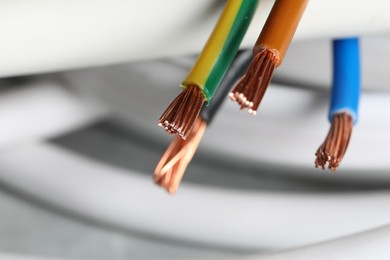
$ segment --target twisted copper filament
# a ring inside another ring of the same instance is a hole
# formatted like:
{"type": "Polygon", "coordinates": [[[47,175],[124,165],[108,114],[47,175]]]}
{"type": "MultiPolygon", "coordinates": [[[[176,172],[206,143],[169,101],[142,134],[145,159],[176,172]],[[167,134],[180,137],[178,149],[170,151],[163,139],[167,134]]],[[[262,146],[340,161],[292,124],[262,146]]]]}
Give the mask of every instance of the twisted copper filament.
{"type": "Polygon", "coordinates": [[[230,99],[237,102],[240,105],[241,109],[248,109],[248,112],[255,115],[262,99],[269,84],[278,59],[276,54],[272,51],[267,49],[262,49],[253,59],[246,73],[236,84],[233,88],[229,95],[230,99]]]}
{"type": "Polygon", "coordinates": [[[198,117],[192,129],[188,135],[186,141],[179,137],[175,137],[162,157],[159,162],[155,170],[154,175],[154,181],[162,187],[166,189],[170,194],[175,194],[177,190],[186,169],[189,163],[193,157],[205,131],[206,127],[206,122],[199,117],[198,117]]]}
{"type": "Polygon", "coordinates": [[[338,168],[344,156],[348,146],[352,132],[353,126],[353,120],[352,116],[347,113],[343,112],[344,113],[335,114],[333,117],[331,127],[325,140],[318,149],[316,153],[315,152],[316,157],[315,164],[316,168],[320,167],[324,170],[328,163],[328,170],[334,171],[338,168]]]}
{"type": "Polygon", "coordinates": [[[202,106],[205,101],[204,95],[202,91],[198,86],[194,85],[189,85],[182,93],[177,96],[174,100],[168,107],[162,115],[159,120],[158,125],[162,127],[170,134],[176,134],[185,139],[188,134],[191,130],[194,125],[195,121],[199,114],[200,110],[202,106]]]}

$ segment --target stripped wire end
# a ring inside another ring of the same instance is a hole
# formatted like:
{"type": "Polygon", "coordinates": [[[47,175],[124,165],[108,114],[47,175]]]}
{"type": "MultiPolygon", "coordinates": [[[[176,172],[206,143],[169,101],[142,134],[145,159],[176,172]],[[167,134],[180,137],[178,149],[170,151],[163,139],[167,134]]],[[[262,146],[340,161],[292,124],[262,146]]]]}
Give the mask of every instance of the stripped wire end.
{"type": "Polygon", "coordinates": [[[155,183],[166,189],[170,194],[175,194],[186,169],[194,154],[201,140],[206,128],[206,123],[199,116],[192,129],[188,135],[186,140],[184,140],[179,137],[175,137],[166,151],[159,162],[155,170],[154,175],[154,179],[155,183]]]}
{"type": "Polygon", "coordinates": [[[350,139],[353,127],[353,120],[352,116],[347,113],[343,112],[334,115],[332,121],[331,127],[325,140],[318,149],[316,153],[316,157],[315,164],[316,168],[320,167],[324,170],[328,163],[328,169],[334,172],[339,166],[343,158],[348,146],[350,139]]]}
{"type": "Polygon", "coordinates": [[[269,84],[275,68],[278,61],[278,56],[271,50],[267,49],[263,49],[254,57],[245,75],[238,81],[229,94],[230,99],[237,102],[240,106],[242,110],[247,109],[250,114],[256,115],[258,108],[267,88],[269,84]]]}
{"type": "Polygon", "coordinates": [[[202,106],[205,101],[204,95],[202,91],[198,86],[194,85],[190,85],[179,95],[178,95],[165,111],[162,115],[159,120],[158,125],[162,127],[170,134],[175,134],[179,135],[184,140],[188,134],[191,130],[194,125],[195,121],[199,114],[200,110],[202,106]]]}

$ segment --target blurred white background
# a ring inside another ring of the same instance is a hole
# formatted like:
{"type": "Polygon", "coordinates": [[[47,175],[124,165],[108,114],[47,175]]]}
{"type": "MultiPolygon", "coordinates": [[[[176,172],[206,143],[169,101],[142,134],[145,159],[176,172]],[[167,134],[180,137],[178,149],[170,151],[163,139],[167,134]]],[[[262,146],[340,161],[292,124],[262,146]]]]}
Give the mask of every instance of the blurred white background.
{"type": "MultiPolygon", "coordinates": [[[[225,1],[118,1],[76,1],[14,0],[0,2],[1,58],[0,83],[0,259],[182,259],[219,258],[243,259],[389,259],[390,211],[386,206],[390,201],[390,162],[387,155],[390,121],[385,112],[389,109],[387,62],[390,58],[389,44],[390,10],[388,1],[355,1],[349,0],[311,1],[283,65],[276,73],[256,118],[239,111],[234,103],[226,102],[215,121],[207,130],[197,154],[188,169],[177,196],[170,196],[152,182],[152,171],[171,138],[156,126],[156,121],[165,107],[180,90],[178,86],[205,42],[225,1]],[[330,44],[332,37],[362,36],[363,93],[360,110],[360,119],[341,169],[335,174],[314,169],[314,152],[328,130],[327,112],[331,65],[330,44]]],[[[252,46],[274,1],[263,0],[241,48],[252,46]]]]}

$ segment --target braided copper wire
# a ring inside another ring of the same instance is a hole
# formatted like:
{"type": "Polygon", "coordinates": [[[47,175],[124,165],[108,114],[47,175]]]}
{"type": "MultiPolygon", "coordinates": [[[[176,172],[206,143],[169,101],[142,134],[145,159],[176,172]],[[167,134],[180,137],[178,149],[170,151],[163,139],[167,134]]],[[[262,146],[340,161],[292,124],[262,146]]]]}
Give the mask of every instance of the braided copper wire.
{"type": "Polygon", "coordinates": [[[172,194],[176,193],[181,180],[188,165],[194,155],[204,133],[206,128],[206,123],[199,116],[192,129],[188,135],[186,140],[184,140],[179,137],[175,137],[166,151],[160,160],[155,170],[154,174],[154,178],[155,182],[172,194]]]}
{"type": "Polygon", "coordinates": [[[162,127],[170,134],[176,134],[185,139],[188,134],[191,130],[203,104],[205,102],[205,98],[203,92],[198,86],[194,85],[189,85],[182,93],[178,95],[165,111],[162,115],[159,120],[158,125],[162,127]]]}
{"type": "Polygon", "coordinates": [[[328,163],[328,169],[335,171],[339,166],[344,156],[348,146],[352,132],[353,126],[353,120],[352,116],[347,113],[343,112],[334,115],[332,121],[331,127],[325,140],[318,149],[315,154],[316,156],[315,164],[316,168],[321,167],[323,170],[328,163]]]}
{"type": "Polygon", "coordinates": [[[237,102],[240,105],[241,109],[248,109],[248,112],[255,115],[262,99],[269,84],[278,60],[277,55],[272,51],[268,49],[263,49],[254,57],[246,73],[236,84],[233,88],[229,95],[230,99],[237,102]]]}

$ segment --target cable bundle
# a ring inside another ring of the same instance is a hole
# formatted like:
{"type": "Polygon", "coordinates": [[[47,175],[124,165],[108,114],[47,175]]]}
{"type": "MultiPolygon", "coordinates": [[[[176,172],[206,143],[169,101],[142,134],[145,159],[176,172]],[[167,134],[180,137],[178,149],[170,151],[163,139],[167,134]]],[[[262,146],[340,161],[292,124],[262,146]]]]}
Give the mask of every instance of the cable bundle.
{"type": "MultiPolygon", "coordinates": [[[[269,16],[260,34],[252,51],[239,55],[219,87],[222,78],[233,59],[253,15],[257,2],[253,0],[228,0],[220,19],[202,52],[187,77],[182,84],[184,90],[171,104],[160,118],[159,123],[168,133],[177,135],[172,142],[162,157],[155,170],[154,177],[155,182],[163,187],[170,193],[175,193],[189,163],[194,155],[208,124],[211,122],[227,95],[250,113],[255,115],[271,79],[274,69],[281,65],[307,4],[309,0],[276,0],[269,16]],[[210,101],[215,93],[215,97],[209,106],[204,105],[205,101],[210,101]],[[232,83],[236,83],[230,93],[232,83]]],[[[316,152],[315,166],[324,169],[327,164],[330,170],[335,171],[338,167],[347,149],[354,124],[356,124],[360,87],[359,45],[357,38],[334,40],[333,47],[334,64],[332,96],[329,114],[331,125],[328,135],[316,152]]]]}
{"type": "Polygon", "coordinates": [[[255,115],[258,108],[268,86],[275,68],[281,65],[282,61],[294,35],[307,4],[308,0],[276,0],[269,16],[261,32],[253,49],[253,61],[245,74],[233,89],[229,96],[232,100],[237,102],[241,107],[241,109],[248,109],[248,112],[255,115]]]}
{"type": "Polygon", "coordinates": [[[223,12],[208,41],[187,77],[181,85],[184,90],[170,105],[162,115],[159,120],[158,125],[162,127],[170,134],[177,134],[184,140],[193,127],[197,117],[204,102],[211,100],[225,73],[237,52],[238,49],[252,18],[259,0],[228,0],[223,12]]]}
{"type": "Polygon", "coordinates": [[[206,128],[211,122],[220,108],[223,102],[230,91],[231,87],[239,78],[248,66],[251,60],[252,56],[251,52],[247,51],[238,55],[231,67],[222,81],[210,105],[203,105],[199,116],[196,120],[194,126],[187,136],[188,137],[184,140],[179,136],[175,137],[162,157],[155,170],[154,176],[155,182],[165,188],[168,192],[173,194],[176,193],[177,189],[186,169],[194,154],[201,140],[206,128]]]}
{"type": "Polygon", "coordinates": [[[253,52],[255,57],[250,54],[239,58],[229,74],[218,91],[217,89],[226,71],[233,59],[252,18],[258,1],[252,0],[228,0],[223,12],[207,43],[187,77],[181,84],[184,90],[170,105],[159,119],[159,126],[163,127],[168,133],[178,135],[172,142],[156,167],[154,175],[155,182],[163,187],[170,193],[175,193],[182,178],[185,170],[192,158],[208,125],[230,90],[232,85],[246,69],[252,59],[251,64],[246,73],[236,85],[230,97],[238,101],[242,108],[250,108],[249,112],[255,114],[258,107],[271,78],[274,68],[280,65],[294,34],[307,3],[307,0],[277,0],[265,25],[255,45],[253,52]],[[204,102],[212,99],[216,91],[216,98],[210,102],[210,106],[204,106],[200,116],[198,116],[204,102]]]}
{"type": "Polygon", "coordinates": [[[331,127],[325,140],[316,152],[315,166],[324,169],[327,164],[330,170],[335,171],[338,167],[347,149],[352,132],[353,126],[357,122],[358,114],[358,108],[360,93],[360,71],[359,48],[359,40],[356,38],[333,40],[333,82],[329,118],[331,122],[331,127]]]}

